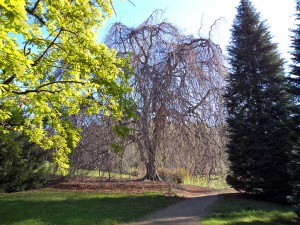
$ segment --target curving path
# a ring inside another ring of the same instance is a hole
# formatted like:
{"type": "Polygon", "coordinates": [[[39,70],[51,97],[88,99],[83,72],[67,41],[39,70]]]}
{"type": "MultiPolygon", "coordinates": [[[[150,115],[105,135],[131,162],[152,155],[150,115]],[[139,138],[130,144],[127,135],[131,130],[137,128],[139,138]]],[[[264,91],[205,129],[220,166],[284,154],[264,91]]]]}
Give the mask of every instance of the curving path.
{"type": "Polygon", "coordinates": [[[207,207],[211,205],[218,197],[218,193],[211,193],[210,195],[191,198],[170,206],[166,208],[159,211],[153,213],[147,216],[137,220],[134,222],[128,224],[130,225],[200,225],[200,221],[201,217],[205,215],[208,212],[207,207]]]}

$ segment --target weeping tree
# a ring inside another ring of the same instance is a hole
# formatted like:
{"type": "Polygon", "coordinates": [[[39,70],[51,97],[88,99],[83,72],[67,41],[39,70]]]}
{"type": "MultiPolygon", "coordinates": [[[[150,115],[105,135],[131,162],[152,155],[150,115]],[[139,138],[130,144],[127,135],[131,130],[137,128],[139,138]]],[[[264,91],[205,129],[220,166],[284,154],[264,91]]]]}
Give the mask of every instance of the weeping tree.
{"type": "MultiPolygon", "coordinates": [[[[183,35],[178,28],[165,21],[157,21],[159,12],[155,12],[144,22],[136,28],[128,27],[120,23],[115,23],[111,28],[105,40],[108,46],[116,49],[121,56],[130,56],[135,76],[131,81],[134,90],[131,94],[136,103],[137,119],[131,122],[132,131],[129,136],[130,140],[136,144],[142,161],[147,171],[144,179],[159,180],[156,162],[158,153],[169,143],[176,143],[177,148],[176,152],[192,152],[200,155],[198,164],[202,164],[205,171],[216,172],[219,168],[224,156],[222,148],[224,141],[216,141],[220,128],[224,125],[222,97],[221,91],[223,84],[223,78],[226,71],[224,67],[221,49],[209,39],[183,35]],[[216,148],[205,148],[210,144],[214,144],[216,148]]],[[[188,158],[182,158],[183,162],[188,158]]]]}

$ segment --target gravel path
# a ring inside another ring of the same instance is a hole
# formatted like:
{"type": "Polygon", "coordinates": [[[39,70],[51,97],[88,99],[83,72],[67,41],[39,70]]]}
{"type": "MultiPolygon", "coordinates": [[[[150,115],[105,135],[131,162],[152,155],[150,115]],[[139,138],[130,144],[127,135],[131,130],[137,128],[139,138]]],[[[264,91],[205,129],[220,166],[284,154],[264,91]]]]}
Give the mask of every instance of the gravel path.
{"type": "Polygon", "coordinates": [[[201,217],[207,213],[207,207],[213,203],[218,198],[218,194],[212,194],[212,195],[196,197],[185,200],[181,202],[170,206],[164,209],[151,214],[134,222],[128,225],[200,225],[199,221],[201,217]]]}

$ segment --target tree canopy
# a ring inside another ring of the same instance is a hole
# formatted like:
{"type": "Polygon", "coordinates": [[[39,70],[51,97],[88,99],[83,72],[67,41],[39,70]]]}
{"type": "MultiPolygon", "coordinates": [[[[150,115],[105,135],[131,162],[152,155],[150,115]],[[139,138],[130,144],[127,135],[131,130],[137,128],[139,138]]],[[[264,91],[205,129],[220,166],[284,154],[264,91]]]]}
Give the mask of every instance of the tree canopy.
{"type": "Polygon", "coordinates": [[[64,172],[68,165],[68,155],[80,138],[80,130],[74,128],[68,118],[79,112],[81,106],[85,106],[85,113],[101,113],[105,115],[111,115],[118,120],[122,117],[128,106],[127,101],[124,97],[130,90],[128,83],[130,72],[126,58],[118,58],[116,52],[97,42],[97,32],[107,18],[113,14],[113,9],[110,0],[76,0],[72,1],[62,0],[5,0],[0,2],[0,132],[8,139],[13,135],[5,135],[12,131],[23,132],[30,140],[44,149],[54,149],[54,161],[64,172]]]}

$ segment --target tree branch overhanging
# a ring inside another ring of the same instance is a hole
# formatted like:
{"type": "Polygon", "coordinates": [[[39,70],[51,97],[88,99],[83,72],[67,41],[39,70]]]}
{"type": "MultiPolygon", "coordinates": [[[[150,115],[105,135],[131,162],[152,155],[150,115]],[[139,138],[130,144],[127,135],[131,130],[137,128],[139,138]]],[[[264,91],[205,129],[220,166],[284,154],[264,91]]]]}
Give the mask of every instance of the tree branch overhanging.
{"type": "Polygon", "coordinates": [[[36,18],[41,24],[45,26],[46,24],[46,23],[42,17],[36,14],[35,15],[35,11],[37,7],[41,0],[37,0],[34,6],[32,6],[34,7],[30,9],[29,7],[26,7],[26,12],[36,18]]]}
{"type": "Polygon", "coordinates": [[[68,83],[73,83],[84,84],[84,82],[76,81],[67,80],[63,80],[61,81],[57,81],[46,83],[37,87],[36,89],[31,89],[24,91],[12,91],[12,93],[20,95],[22,95],[35,92],[35,93],[46,92],[54,94],[55,93],[62,91],[62,89],[54,90],[55,91],[49,90],[42,89],[42,88],[53,84],[68,83]]]}
{"type": "Polygon", "coordinates": [[[32,66],[36,66],[38,63],[44,56],[48,51],[55,43],[55,42],[58,38],[63,30],[63,28],[60,28],[59,31],[55,37],[52,41],[40,56],[36,59],[32,65],[32,66]]]}

